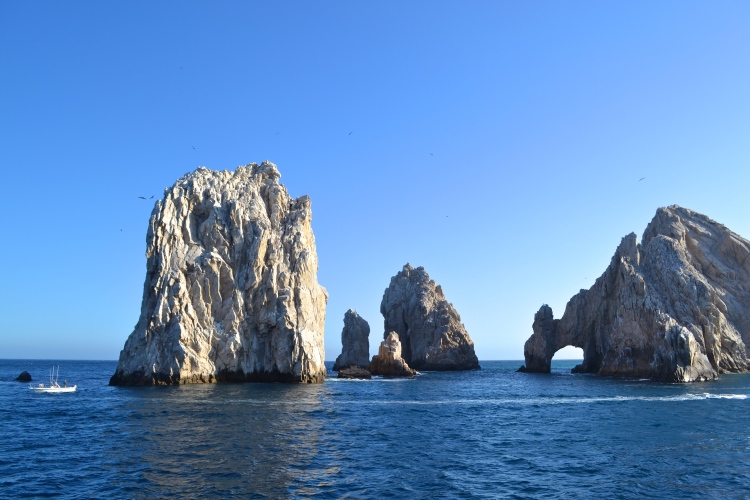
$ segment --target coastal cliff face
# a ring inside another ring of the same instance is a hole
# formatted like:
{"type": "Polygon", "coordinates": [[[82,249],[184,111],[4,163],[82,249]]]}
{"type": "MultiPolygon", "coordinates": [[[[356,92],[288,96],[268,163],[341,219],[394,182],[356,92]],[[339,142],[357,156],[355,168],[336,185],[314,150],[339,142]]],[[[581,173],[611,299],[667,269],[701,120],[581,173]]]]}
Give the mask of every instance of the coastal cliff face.
{"type": "Polygon", "coordinates": [[[333,367],[333,371],[338,371],[343,368],[354,366],[361,368],[367,368],[370,362],[369,355],[369,340],[370,328],[368,323],[357,312],[350,309],[345,313],[344,320],[344,327],[341,334],[342,340],[342,352],[337,358],[333,367]]]}
{"type": "Polygon", "coordinates": [[[480,368],[473,343],[453,305],[446,300],[441,287],[433,281],[422,267],[414,268],[407,263],[402,270],[392,278],[389,288],[385,290],[381,305],[386,336],[391,332],[396,332],[403,347],[403,359],[415,370],[468,370],[480,368]]]}
{"type": "Polygon", "coordinates": [[[317,282],[318,263],[311,225],[311,203],[307,195],[293,200],[279,181],[280,175],[274,163],[265,162],[240,167],[234,172],[209,170],[202,167],[178,180],[156,204],[151,216],[147,238],[147,268],[140,318],[123,349],[110,385],[139,385],[239,381],[321,382],[325,376],[323,336],[327,293],[317,282]]]}
{"type": "Polygon", "coordinates": [[[716,379],[720,373],[747,372],[750,341],[750,242],[705,216],[677,206],[659,209],[645,231],[640,245],[633,233],[623,238],[608,268],[589,290],[582,290],[569,301],[561,319],[554,319],[551,308],[544,305],[535,316],[532,335],[524,345],[525,364],[522,371],[549,372],[552,355],[561,348],[570,345],[583,348],[585,360],[574,371],[621,376],[629,376],[673,382],[687,382],[716,379]]]}

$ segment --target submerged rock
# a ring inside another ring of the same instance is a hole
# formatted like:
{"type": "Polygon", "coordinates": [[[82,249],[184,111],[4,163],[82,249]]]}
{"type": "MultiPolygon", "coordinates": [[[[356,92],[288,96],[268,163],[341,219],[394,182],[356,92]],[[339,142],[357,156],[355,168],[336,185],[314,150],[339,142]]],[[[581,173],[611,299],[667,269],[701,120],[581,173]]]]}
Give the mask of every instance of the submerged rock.
{"type": "Polygon", "coordinates": [[[385,290],[380,309],[384,317],[385,332],[396,332],[402,340],[404,361],[417,370],[471,370],[480,368],[472,341],[453,305],[446,300],[442,288],[431,279],[423,267],[414,268],[407,263],[400,272],[392,278],[389,288],[385,290]]]}
{"type": "Polygon", "coordinates": [[[373,356],[371,363],[368,370],[372,375],[377,375],[389,377],[400,377],[416,375],[417,371],[409,367],[407,363],[402,357],[402,345],[396,332],[390,332],[380,344],[378,355],[373,356]]]}
{"type": "Polygon", "coordinates": [[[362,368],[358,366],[350,366],[345,368],[341,368],[338,372],[337,378],[352,379],[366,379],[368,380],[372,378],[371,373],[366,369],[362,368]]]}
{"type": "Polygon", "coordinates": [[[549,372],[551,359],[556,351],[568,345],[583,348],[585,360],[573,371],[609,375],[639,377],[672,382],[687,382],[715,379],[720,373],[745,372],[750,368],[748,361],[750,341],[750,242],[705,216],[678,206],[659,209],[644,233],[642,243],[638,244],[635,233],[624,237],[605,272],[589,290],[582,290],[569,301],[561,319],[554,319],[551,308],[545,305],[535,315],[532,335],[524,346],[525,371],[549,372]]]}
{"type": "Polygon", "coordinates": [[[366,368],[369,364],[369,338],[370,328],[368,323],[355,311],[350,309],[345,313],[344,320],[344,327],[341,334],[342,342],[342,352],[337,358],[333,367],[333,371],[337,371],[341,368],[351,366],[357,366],[361,368],[366,368]]]}
{"type": "Polygon", "coordinates": [[[237,381],[321,382],[325,376],[323,336],[327,293],[317,282],[318,263],[311,225],[311,201],[306,195],[293,200],[279,181],[280,175],[274,163],[265,162],[240,167],[234,172],[209,170],[202,167],[178,180],[155,205],[151,216],[147,238],[147,268],[140,319],[125,344],[110,385],[139,385],[237,381]]]}
{"type": "Polygon", "coordinates": [[[24,371],[14,380],[21,382],[31,382],[32,378],[29,372],[25,371],[24,371]]]}

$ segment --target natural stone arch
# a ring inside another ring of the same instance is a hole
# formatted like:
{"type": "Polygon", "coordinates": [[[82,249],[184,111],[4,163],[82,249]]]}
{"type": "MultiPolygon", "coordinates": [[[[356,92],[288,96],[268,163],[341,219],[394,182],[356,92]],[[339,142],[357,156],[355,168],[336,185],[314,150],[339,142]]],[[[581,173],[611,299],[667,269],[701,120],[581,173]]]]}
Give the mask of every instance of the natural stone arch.
{"type": "Polygon", "coordinates": [[[535,315],[533,326],[533,334],[526,342],[524,348],[525,365],[519,370],[524,372],[551,373],[551,360],[558,351],[568,346],[579,348],[583,351],[583,362],[572,370],[575,373],[597,373],[601,365],[601,355],[596,343],[591,340],[596,337],[592,331],[578,331],[574,332],[570,329],[560,329],[560,319],[554,319],[552,308],[544,304],[535,315]]]}

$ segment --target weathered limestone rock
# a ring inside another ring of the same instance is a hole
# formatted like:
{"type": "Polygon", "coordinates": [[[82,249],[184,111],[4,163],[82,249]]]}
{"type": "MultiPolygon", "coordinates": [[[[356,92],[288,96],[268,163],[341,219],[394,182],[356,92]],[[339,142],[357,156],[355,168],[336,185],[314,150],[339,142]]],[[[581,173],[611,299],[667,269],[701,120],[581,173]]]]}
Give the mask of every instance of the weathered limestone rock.
{"type": "Polygon", "coordinates": [[[403,357],[408,364],[418,370],[468,370],[480,368],[473,343],[452,304],[446,300],[441,287],[431,280],[423,267],[414,268],[407,263],[402,270],[392,278],[389,288],[385,290],[380,309],[384,317],[385,332],[395,331],[403,341],[403,357]]]}
{"type": "Polygon", "coordinates": [[[28,371],[24,371],[14,380],[21,382],[28,382],[32,381],[32,377],[28,371]]]}
{"type": "Polygon", "coordinates": [[[345,313],[344,320],[344,327],[341,334],[342,342],[342,352],[337,358],[333,367],[333,371],[350,366],[357,366],[361,368],[365,368],[370,364],[369,353],[369,335],[370,331],[369,324],[355,311],[350,309],[345,313]]]}
{"type": "Polygon", "coordinates": [[[750,341],[750,242],[705,216],[678,206],[659,209],[644,233],[642,243],[638,244],[634,233],[624,237],[605,272],[589,290],[582,290],[569,301],[561,320],[553,319],[552,310],[545,304],[536,315],[532,335],[524,345],[525,371],[549,372],[551,357],[562,347],[572,345],[584,349],[584,361],[574,371],[608,375],[642,377],[671,382],[686,382],[715,379],[720,373],[747,372],[750,341]]]}
{"type": "Polygon", "coordinates": [[[366,369],[356,366],[350,366],[345,368],[341,368],[338,372],[337,378],[352,379],[366,379],[368,380],[372,378],[371,373],[366,369]]]}
{"type": "Polygon", "coordinates": [[[212,171],[202,167],[178,180],[154,206],[147,236],[147,268],[140,319],[121,352],[116,372],[110,380],[110,385],[139,385],[239,381],[321,382],[325,376],[323,336],[327,293],[317,282],[318,263],[311,225],[311,201],[306,195],[293,200],[279,181],[280,175],[274,163],[265,162],[238,167],[236,171],[212,171]]]}
{"type": "Polygon", "coordinates": [[[389,377],[399,377],[416,375],[417,371],[409,367],[407,363],[402,357],[402,345],[396,332],[390,332],[380,344],[378,355],[373,356],[372,361],[368,369],[371,374],[389,377]]]}

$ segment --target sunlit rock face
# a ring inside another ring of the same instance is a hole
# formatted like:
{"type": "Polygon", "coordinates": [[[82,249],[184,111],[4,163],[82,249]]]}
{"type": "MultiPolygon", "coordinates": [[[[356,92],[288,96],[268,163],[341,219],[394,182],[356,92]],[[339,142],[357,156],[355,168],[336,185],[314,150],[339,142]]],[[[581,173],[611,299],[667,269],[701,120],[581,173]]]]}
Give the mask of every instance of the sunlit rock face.
{"type": "Polygon", "coordinates": [[[140,318],[121,353],[116,371],[110,381],[110,385],[138,385],[241,381],[321,382],[325,376],[323,339],[327,293],[317,282],[318,263],[311,223],[311,203],[307,195],[293,200],[279,181],[280,175],[274,163],[266,162],[239,167],[234,171],[212,171],[202,167],[178,180],[154,206],[147,236],[147,268],[140,318]]]}
{"type": "Polygon", "coordinates": [[[402,345],[396,332],[390,332],[381,343],[379,347],[378,355],[373,356],[372,360],[367,370],[373,375],[378,375],[388,377],[406,377],[416,375],[417,371],[411,368],[408,364],[402,357],[402,345]]]}
{"type": "Polygon", "coordinates": [[[344,368],[355,366],[361,368],[367,368],[370,362],[369,355],[369,339],[370,329],[369,324],[355,311],[350,309],[345,313],[344,320],[344,327],[341,334],[342,340],[342,352],[337,358],[333,367],[333,371],[338,371],[344,368]]]}
{"type": "Polygon", "coordinates": [[[442,288],[433,281],[422,267],[414,268],[407,263],[396,276],[392,277],[390,285],[385,291],[381,304],[381,312],[384,317],[384,330],[386,338],[391,331],[397,333],[403,347],[403,357],[409,366],[417,370],[471,370],[480,368],[474,349],[474,345],[459,316],[452,304],[446,300],[442,288]]]}
{"type": "Polygon", "coordinates": [[[642,243],[638,244],[635,233],[624,237],[605,272],[589,290],[582,290],[569,301],[561,319],[554,319],[550,308],[544,305],[535,316],[532,335],[524,345],[525,364],[522,371],[549,372],[552,355],[561,348],[570,345],[583,348],[584,360],[574,371],[611,375],[639,377],[674,382],[688,382],[715,379],[721,373],[748,371],[748,347],[750,343],[750,242],[705,216],[678,206],[659,209],[644,233],[642,243]]]}

